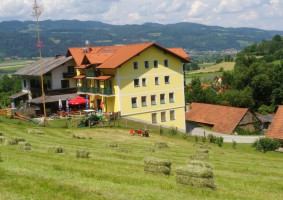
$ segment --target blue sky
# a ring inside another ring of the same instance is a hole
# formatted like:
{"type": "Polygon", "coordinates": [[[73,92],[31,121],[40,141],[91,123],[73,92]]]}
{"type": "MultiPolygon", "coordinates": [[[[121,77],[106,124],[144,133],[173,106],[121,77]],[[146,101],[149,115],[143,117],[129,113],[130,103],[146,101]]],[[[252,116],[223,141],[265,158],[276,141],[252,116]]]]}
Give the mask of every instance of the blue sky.
{"type": "MultiPolygon", "coordinates": [[[[99,21],[111,24],[142,24],[146,22],[152,22],[166,24],[181,22],[193,22],[208,25],[216,25],[226,27],[251,27],[269,30],[283,30],[283,0],[39,0],[38,2],[44,6],[44,11],[39,20],[52,19],[50,20],[69,19],[99,21]]],[[[0,5],[0,21],[19,20],[34,20],[31,16],[32,7],[34,0],[1,0],[0,5]]]]}

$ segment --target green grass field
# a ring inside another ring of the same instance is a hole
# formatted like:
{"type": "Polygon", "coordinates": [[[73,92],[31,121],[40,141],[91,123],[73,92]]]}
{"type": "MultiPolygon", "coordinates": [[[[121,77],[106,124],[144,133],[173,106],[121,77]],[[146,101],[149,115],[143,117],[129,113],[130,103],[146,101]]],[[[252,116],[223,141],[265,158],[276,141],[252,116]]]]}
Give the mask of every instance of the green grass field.
{"type": "Polygon", "coordinates": [[[206,68],[198,70],[192,71],[191,71],[187,74],[191,74],[206,73],[215,72],[219,71],[222,66],[225,72],[226,71],[230,71],[234,69],[235,62],[224,62],[214,65],[208,65],[206,68]]]}
{"type": "Polygon", "coordinates": [[[29,64],[33,63],[35,61],[29,60],[7,60],[5,61],[0,61],[0,73],[11,73],[15,72],[20,69],[28,65],[29,64]]]}
{"type": "Polygon", "coordinates": [[[187,186],[178,185],[175,180],[175,169],[179,166],[185,165],[188,157],[199,149],[194,144],[193,138],[185,140],[178,136],[173,137],[165,136],[160,136],[155,133],[148,138],[130,135],[128,130],[120,128],[105,129],[101,128],[64,128],[65,120],[49,121],[50,126],[46,128],[34,126],[33,124],[23,122],[19,124],[17,120],[7,119],[0,116],[0,132],[4,133],[7,141],[15,136],[25,138],[32,146],[32,152],[22,151],[16,146],[0,143],[1,160],[0,165],[0,199],[36,199],[40,200],[45,199],[130,199],[239,199],[255,199],[260,200],[273,199],[282,199],[283,184],[282,180],[283,174],[283,155],[275,152],[269,152],[265,154],[257,152],[247,144],[238,144],[235,150],[230,143],[225,143],[222,148],[210,143],[210,161],[214,166],[214,176],[217,188],[216,190],[195,188],[187,186]],[[149,156],[172,160],[172,172],[170,176],[144,174],[144,158],[149,156]],[[66,152],[62,154],[48,153],[47,146],[64,146],[66,152]],[[147,150],[159,141],[167,142],[169,149],[158,149],[154,152],[147,150]],[[90,159],[75,158],[76,150],[87,149],[90,153],[90,159]],[[44,131],[45,135],[29,134],[28,129],[39,129],[44,131]],[[90,137],[93,139],[75,139],[71,137],[73,134],[90,137]],[[108,147],[110,143],[118,144],[117,148],[108,147]],[[130,152],[117,151],[124,147],[130,152]]]}

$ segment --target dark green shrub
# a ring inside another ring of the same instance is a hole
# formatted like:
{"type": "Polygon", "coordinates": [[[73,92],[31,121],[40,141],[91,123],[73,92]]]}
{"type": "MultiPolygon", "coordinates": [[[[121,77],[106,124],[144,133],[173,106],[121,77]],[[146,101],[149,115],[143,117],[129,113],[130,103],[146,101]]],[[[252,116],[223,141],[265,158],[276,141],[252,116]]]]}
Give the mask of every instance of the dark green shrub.
{"type": "Polygon", "coordinates": [[[232,144],[232,148],[235,149],[236,149],[236,145],[237,145],[236,141],[233,141],[232,144]]]}
{"type": "Polygon", "coordinates": [[[183,134],[182,135],[182,139],[187,140],[188,136],[188,135],[189,134],[185,133],[183,134]]]}
{"type": "Polygon", "coordinates": [[[220,137],[217,138],[217,143],[219,147],[222,147],[223,146],[223,142],[224,138],[220,136],[220,137]]]}
{"type": "Polygon", "coordinates": [[[206,137],[202,136],[201,139],[204,144],[206,141],[206,137]]]}
{"type": "Polygon", "coordinates": [[[206,137],[208,137],[208,141],[211,143],[215,143],[217,138],[218,137],[213,136],[215,135],[210,134],[206,137]]]}
{"type": "Polygon", "coordinates": [[[255,147],[255,150],[261,152],[266,153],[268,151],[273,151],[279,148],[280,147],[280,143],[279,140],[274,139],[270,138],[262,137],[255,141],[252,145],[252,147],[255,147]]]}

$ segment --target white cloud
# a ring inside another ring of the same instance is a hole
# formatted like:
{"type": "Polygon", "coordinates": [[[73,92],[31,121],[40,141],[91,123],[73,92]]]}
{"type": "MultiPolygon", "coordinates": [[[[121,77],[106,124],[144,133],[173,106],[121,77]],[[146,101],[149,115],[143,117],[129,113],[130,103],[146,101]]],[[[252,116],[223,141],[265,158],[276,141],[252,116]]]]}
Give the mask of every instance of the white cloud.
{"type": "MultiPolygon", "coordinates": [[[[283,0],[188,0],[99,0],[39,0],[39,4],[44,4],[44,11],[39,20],[44,20],[49,19],[53,20],[64,19],[91,20],[100,21],[112,24],[132,24],[130,23],[141,24],[147,22],[152,22],[166,24],[186,21],[214,25],[234,27],[253,26],[258,28],[273,29],[278,29],[283,30],[283,24],[281,21],[283,14],[283,0]],[[251,21],[254,23],[247,23],[251,21]]],[[[15,20],[32,20],[31,13],[34,0],[0,0],[0,21],[15,20]]]]}
{"type": "Polygon", "coordinates": [[[204,4],[203,2],[196,0],[198,1],[193,2],[192,6],[191,4],[191,9],[189,10],[188,15],[192,17],[194,16],[198,16],[202,14],[206,9],[207,8],[207,4],[204,4]]]}
{"type": "Polygon", "coordinates": [[[239,16],[239,19],[244,20],[256,20],[258,18],[258,14],[254,11],[250,11],[250,12],[243,14],[239,16]]]}

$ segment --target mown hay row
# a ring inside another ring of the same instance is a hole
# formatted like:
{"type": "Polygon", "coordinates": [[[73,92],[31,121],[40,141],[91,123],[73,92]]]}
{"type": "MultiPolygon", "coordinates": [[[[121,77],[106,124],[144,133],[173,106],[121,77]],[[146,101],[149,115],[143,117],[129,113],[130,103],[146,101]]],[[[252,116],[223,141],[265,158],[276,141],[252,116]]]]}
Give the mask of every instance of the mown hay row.
{"type": "Polygon", "coordinates": [[[154,147],[161,149],[168,148],[169,148],[168,144],[165,142],[156,142],[154,145],[154,147]]]}
{"type": "Polygon", "coordinates": [[[6,138],[5,136],[0,136],[0,142],[5,142],[6,138]]]}
{"type": "Polygon", "coordinates": [[[145,165],[144,168],[144,172],[154,174],[161,174],[170,175],[171,171],[171,169],[170,168],[166,166],[154,165],[145,165]]]}
{"type": "Polygon", "coordinates": [[[193,166],[204,167],[208,168],[213,169],[213,166],[209,163],[198,160],[189,160],[188,159],[187,164],[193,166]]]}
{"type": "Polygon", "coordinates": [[[0,136],[4,136],[6,135],[2,132],[0,132],[0,136]]]}
{"type": "Polygon", "coordinates": [[[209,160],[209,154],[207,153],[200,154],[198,153],[199,154],[194,154],[189,157],[190,160],[195,160],[204,161],[209,160]]]}
{"type": "Polygon", "coordinates": [[[23,142],[19,142],[18,144],[18,148],[21,150],[27,151],[31,151],[31,144],[29,143],[23,142]]]}
{"type": "Polygon", "coordinates": [[[83,150],[77,150],[76,155],[77,158],[89,158],[89,153],[90,155],[89,151],[83,150]]]}
{"type": "Polygon", "coordinates": [[[45,133],[45,132],[41,130],[29,129],[28,128],[27,133],[32,134],[44,135],[45,133]]]}
{"type": "Polygon", "coordinates": [[[12,139],[7,141],[7,144],[10,145],[18,145],[19,142],[23,142],[26,140],[23,138],[12,138],[12,139]]]}
{"type": "Polygon", "coordinates": [[[132,148],[128,147],[120,147],[115,149],[117,150],[115,151],[120,152],[124,152],[125,153],[132,152],[132,148]]]}
{"type": "Polygon", "coordinates": [[[177,175],[176,178],[176,182],[183,185],[188,185],[201,188],[208,188],[215,189],[215,182],[213,178],[200,178],[185,176],[181,175],[177,175]]]}
{"type": "Polygon", "coordinates": [[[183,166],[176,169],[176,174],[179,175],[191,177],[200,178],[213,178],[213,170],[210,168],[196,166],[190,165],[186,165],[188,166],[183,166]]]}
{"type": "Polygon", "coordinates": [[[152,157],[148,157],[144,159],[145,166],[146,165],[154,165],[161,166],[165,166],[169,168],[170,168],[172,163],[170,162],[172,161],[165,159],[161,159],[152,157]]]}
{"type": "Polygon", "coordinates": [[[50,153],[64,153],[64,147],[60,146],[50,146],[48,147],[47,148],[47,152],[50,153]]]}
{"type": "Polygon", "coordinates": [[[72,138],[79,139],[92,139],[92,137],[81,136],[77,135],[72,135],[72,138]]]}

